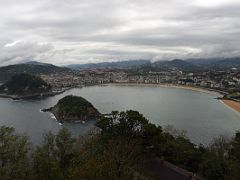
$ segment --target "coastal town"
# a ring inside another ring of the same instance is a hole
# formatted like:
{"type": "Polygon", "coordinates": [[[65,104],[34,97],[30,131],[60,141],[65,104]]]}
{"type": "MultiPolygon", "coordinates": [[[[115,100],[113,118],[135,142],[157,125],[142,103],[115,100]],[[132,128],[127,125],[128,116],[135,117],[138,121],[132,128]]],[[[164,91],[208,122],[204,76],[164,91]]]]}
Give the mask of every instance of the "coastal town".
{"type": "Polygon", "coordinates": [[[60,89],[76,87],[80,87],[88,85],[104,84],[115,83],[123,83],[146,84],[168,84],[180,86],[187,86],[194,87],[203,88],[216,91],[230,96],[238,101],[240,100],[240,69],[234,68],[224,70],[219,70],[197,71],[198,72],[190,71],[186,72],[178,70],[165,71],[153,72],[151,71],[142,73],[127,69],[95,69],[79,71],[76,71],[72,73],[57,73],[49,75],[41,75],[42,80],[43,79],[56,89],[60,89]]]}

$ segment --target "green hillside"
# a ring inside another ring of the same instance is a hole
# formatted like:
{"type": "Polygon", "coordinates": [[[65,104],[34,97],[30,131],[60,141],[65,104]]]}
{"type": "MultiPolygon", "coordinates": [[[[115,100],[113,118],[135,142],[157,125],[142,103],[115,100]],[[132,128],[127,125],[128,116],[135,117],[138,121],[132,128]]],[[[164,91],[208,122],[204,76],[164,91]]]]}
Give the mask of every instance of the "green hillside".
{"type": "Polygon", "coordinates": [[[69,95],[71,96],[67,96],[58,101],[58,102],[51,110],[59,121],[61,122],[64,121],[70,121],[68,122],[75,121],[84,121],[90,119],[96,119],[100,114],[94,106],[89,102],[85,99],[81,97],[75,96],[69,95]]]}
{"type": "Polygon", "coordinates": [[[47,74],[62,73],[66,73],[71,71],[70,69],[56,66],[55,66],[51,64],[30,63],[28,64],[19,64],[0,67],[0,82],[5,82],[11,79],[11,77],[18,74],[23,74],[21,73],[36,75],[47,74]]]}
{"type": "Polygon", "coordinates": [[[46,83],[45,81],[40,78],[39,77],[27,74],[20,74],[13,76],[11,79],[1,86],[0,85],[0,90],[3,94],[4,93],[12,95],[19,95],[21,96],[34,94],[39,93],[43,93],[50,92],[51,90],[51,86],[46,83]]]}

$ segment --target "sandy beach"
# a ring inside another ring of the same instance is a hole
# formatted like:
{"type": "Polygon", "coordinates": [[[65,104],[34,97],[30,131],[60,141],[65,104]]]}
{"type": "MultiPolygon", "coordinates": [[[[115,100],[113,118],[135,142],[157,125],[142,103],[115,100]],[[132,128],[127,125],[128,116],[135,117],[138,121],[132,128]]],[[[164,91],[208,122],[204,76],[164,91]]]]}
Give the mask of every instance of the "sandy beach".
{"type": "Polygon", "coordinates": [[[181,85],[170,85],[172,84],[166,85],[161,85],[160,83],[160,87],[164,87],[177,88],[190,90],[200,92],[214,95],[218,96],[222,96],[224,95],[216,91],[208,89],[206,89],[198,87],[187,86],[181,85]]]}
{"type": "Polygon", "coordinates": [[[232,100],[226,100],[225,99],[221,100],[223,103],[235,110],[239,112],[240,112],[240,103],[237,102],[232,100]]]}

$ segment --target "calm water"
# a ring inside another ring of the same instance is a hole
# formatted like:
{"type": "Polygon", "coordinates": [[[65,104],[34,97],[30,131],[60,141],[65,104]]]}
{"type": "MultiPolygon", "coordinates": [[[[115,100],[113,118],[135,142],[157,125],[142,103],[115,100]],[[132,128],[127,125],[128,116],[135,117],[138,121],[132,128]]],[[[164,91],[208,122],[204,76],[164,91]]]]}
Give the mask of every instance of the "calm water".
{"type": "Polygon", "coordinates": [[[91,127],[93,127],[94,122],[88,122],[85,124],[65,124],[61,126],[47,113],[41,113],[39,109],[51,107],[56,104],[58,100],[65,96],[70,94],[82,96],[88,100],[102,113],[109,113],[113,110],[126,110],[128,109],[137,110],[146,116],[151,122],[162,126],[171,125],[180,130],[184,130],[187,132],[187,136],[194,142],[207,144],[215,137],[220,135],[231,136],[233,135],[235,131],[240,129],[240,114],[227,107],[222,103],[215,99],[216,95],[201,93],[189,90],[170,88],[138,86],[120,86],[110,85],[108,86],[100,86],[88,87],[80,89],[72,89],[62,94],[39,101],[15,101],[8,99],[0,99],[0,125],[5,125],[14,127],[19,132],[23,132],[29,135],[34,143],[40,142],[42,133],[49,130],[56,132],[62,127],[67,127],[75,134],[86,134],[91,127]]]}

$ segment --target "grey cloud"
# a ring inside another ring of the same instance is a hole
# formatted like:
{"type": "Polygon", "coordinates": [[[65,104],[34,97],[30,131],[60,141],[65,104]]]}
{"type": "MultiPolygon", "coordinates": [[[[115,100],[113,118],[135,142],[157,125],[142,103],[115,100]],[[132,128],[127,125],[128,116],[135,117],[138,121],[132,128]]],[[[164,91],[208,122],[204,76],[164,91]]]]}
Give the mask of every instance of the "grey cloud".
{"type": "Polygon", "coordinates": [[[2,0],[0,5],[0,65],[16,63],[31,59],[57,64],[80,63],[85,63],[95,61],[109,61],[142,58],[162,59],[200,57],[213,57],[222,56],[227,57],[240,56],[240,52],[238,48],[240,44],[240,10],[239,12],[240,4],[235,0],[207,1],[192,0],[121,0],[71,0],[67,1],[63,0],[44,0],[40,1],[24,0],[15,1],[13,0],[2,0]],[[16,41],[22,42],[10,47],[3,47],[7,44],[16,41]]]}
{"type": "Polygon", "coordinates": [[[28,60],[32,60],[35,58],[37,58],[50,51],[54,49],[53,48],[51,45],[47,44],[41,44],[30,42],[32,43],[24,42],[13,42],[11,43],[10,43],[3,45],[0,46],[0,65],[14,64],[16,63],[23,62],[28,60]]]}

